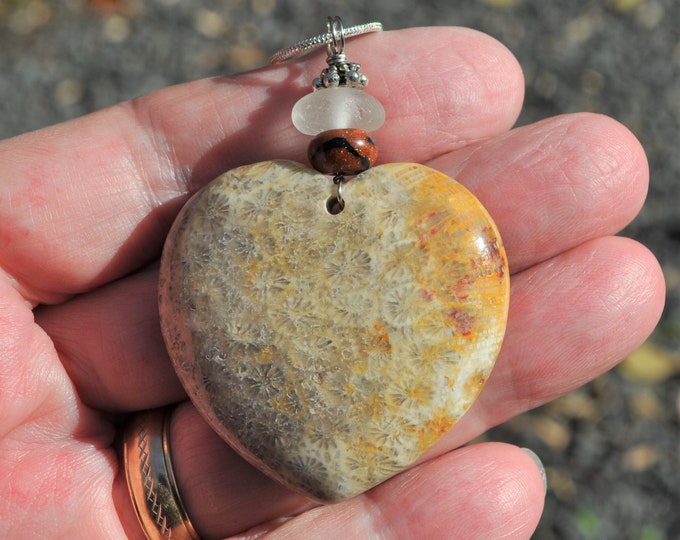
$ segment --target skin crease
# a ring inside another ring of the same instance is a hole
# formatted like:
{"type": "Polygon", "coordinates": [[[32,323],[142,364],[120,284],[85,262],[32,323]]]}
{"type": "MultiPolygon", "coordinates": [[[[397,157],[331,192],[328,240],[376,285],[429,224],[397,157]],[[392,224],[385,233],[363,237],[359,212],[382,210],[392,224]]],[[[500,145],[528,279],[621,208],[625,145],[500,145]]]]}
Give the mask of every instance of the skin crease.
{"type": "MultiPolygon", "coordinates": [[[[511,130],[521,107],[524,86],[518,63],[504,47],[488,37],[466,29],[436,28],[389,32],[352,39],[347,49],[371,78],[370,92],[384,104],[388,120],[374,135],[381,149],[380,162],[411,161],[427,164],[458,179],[478,196],[501,229],[513,274],[510,315],[506,339],[495,370],[471,411],[417,465],[364,495],[328,507],[313,507],[307,499],[284,490],[247,465],[210,431],[189,403],[183,403],[172,416],[171,445],[180,490],[193,522],[204,537],[343,538],[348,536],[398,538],[529,538],[540,517],[544,494],[542,477],[529,455],[512,446],[494,443],[457,448],[495,424],[563,394],[612,367],[646,339],[660,316],[665,292],[657,261],[642,245],[613,236],[636,215],[646,195],[648,172],[644,152],[631,133],[613,120],[592,114],[562,116],[511,130]],[[403,70],[385,70],[398,57],[403,70]]],[[[187,197],[222,171],[247,163],[276,158],[304,161],[308,140],[292,128],[288,112],[324,63],[321,52],[297,61],[227,78],[198,81],[159,91],[86,117],[0,142],[0,411],[0,538],[141,538],[116,455],[116,430],[127,413],[186,400],[161,341],[155,302],[158,254],[173,218],[187,197]]]]}

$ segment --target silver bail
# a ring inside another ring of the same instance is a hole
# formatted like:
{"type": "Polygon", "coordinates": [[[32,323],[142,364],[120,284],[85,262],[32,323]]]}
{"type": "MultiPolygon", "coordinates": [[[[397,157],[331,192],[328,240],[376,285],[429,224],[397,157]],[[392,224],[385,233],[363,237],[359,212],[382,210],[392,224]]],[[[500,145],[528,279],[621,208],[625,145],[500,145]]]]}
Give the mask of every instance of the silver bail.
{"type": "Polygon", "coordinates": [[[337,16],[333,17],[327,16],[327,34],[331,37],[331,41],[328,42],[326,46],[327,50],[327,64],[332,65],[346,62],[346,58],[344,54],[345,44],[345,29],[341,17],[337,16]]]}

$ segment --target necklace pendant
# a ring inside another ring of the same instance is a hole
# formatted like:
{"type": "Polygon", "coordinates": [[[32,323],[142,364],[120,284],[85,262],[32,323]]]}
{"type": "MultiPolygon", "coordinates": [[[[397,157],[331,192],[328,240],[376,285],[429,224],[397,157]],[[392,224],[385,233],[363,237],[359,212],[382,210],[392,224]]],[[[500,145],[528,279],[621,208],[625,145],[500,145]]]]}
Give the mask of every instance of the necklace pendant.
{"type": "Polygon", "coordinates": [[[219,177],[195,196],[180,213],[168,237],[161,265],[159,301],[162,329],[173,364],[191,399],[213,428],[250,462],[292,489],[327,503],[361,493],[406,468],[454,426],[474,401],[488,377],[501,346],[508,311],[509,277],[507,263],[498,231],[484,208],[465,188],[447,176],[423,165],[398,163],[372,167],[343,185],[344,208],[338,213],[329,212],[328,177],[294,162],[272,161],[237,168],[219,177]]]}
{"type": "Polygon", "coordinates": [[[413,464],[421,455],[453,427],[477,397],[489,375],[501,346],[508,312],[509,276],[507,262],[498,231],[484,208],[465,188],[444,174],[419,164],[397,163],[376,166],[377,144],[367,130],[378,129],[386,117],[381,103],[362,91],[369,81],[357,63],[348,62],[343,51],[346,36],[379,29],[377,22],[345,29],[338,17],[328,20],[327,33],[302,42],[274,56],[279,61],[321,42],[328,45],[328,66],[314,82],[315,91],[293,107],[292,122],[302,132],[314,136],[307,155],[316,170],[288,161],[269,161],[232,169],[204,188],[182,209],[168,236],[161,262],[159,289],[161,328],[173,365],[190,398],[215,431],[249,461],[285,485],[319,501],[330,502],[360,494],[413,464]]]}

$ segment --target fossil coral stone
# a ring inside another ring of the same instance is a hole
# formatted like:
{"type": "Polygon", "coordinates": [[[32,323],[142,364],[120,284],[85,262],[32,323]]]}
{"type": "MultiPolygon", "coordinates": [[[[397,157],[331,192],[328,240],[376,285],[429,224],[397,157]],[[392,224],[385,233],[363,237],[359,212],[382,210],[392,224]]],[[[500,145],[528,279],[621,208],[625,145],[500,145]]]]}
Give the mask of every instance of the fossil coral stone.
{"type": "Polygon", "coordinates": [[[359,494],[407,467],[455,425],[480,392],[499,353],[507,317],[509,280],[506,258],[497,229],[480,203],[457,182],[438,172],[418,164],[388,164],[369,169],[344,186],[345,209],[337,215],[330,214],[326,205],[333,188],[328,177],[294,162],[271,161],[234,169],[216,179],[184,206],[168,237],[161,264],[159,298],[162,329],[173,364],[190,397],[215,430],[248,460],[289,487],[321,501],[333,501],[359,494]]]}

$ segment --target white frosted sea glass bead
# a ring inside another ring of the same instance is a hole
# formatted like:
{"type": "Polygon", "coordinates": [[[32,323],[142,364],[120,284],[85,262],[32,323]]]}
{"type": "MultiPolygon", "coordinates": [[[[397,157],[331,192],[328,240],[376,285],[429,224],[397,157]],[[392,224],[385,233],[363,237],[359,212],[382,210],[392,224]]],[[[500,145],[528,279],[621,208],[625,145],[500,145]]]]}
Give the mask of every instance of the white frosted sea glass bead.
{"type": "Polygon", "coordinates": [[[317,135],[325,131],[337,129],[358,129],[369,132],[378,129],[385,122],[385,110],[377,99],[358,88],[337,87],[319,89],[301,98],[293,107],[291,116],[294,126],[303,133],[309,135],[317,135]]]}

